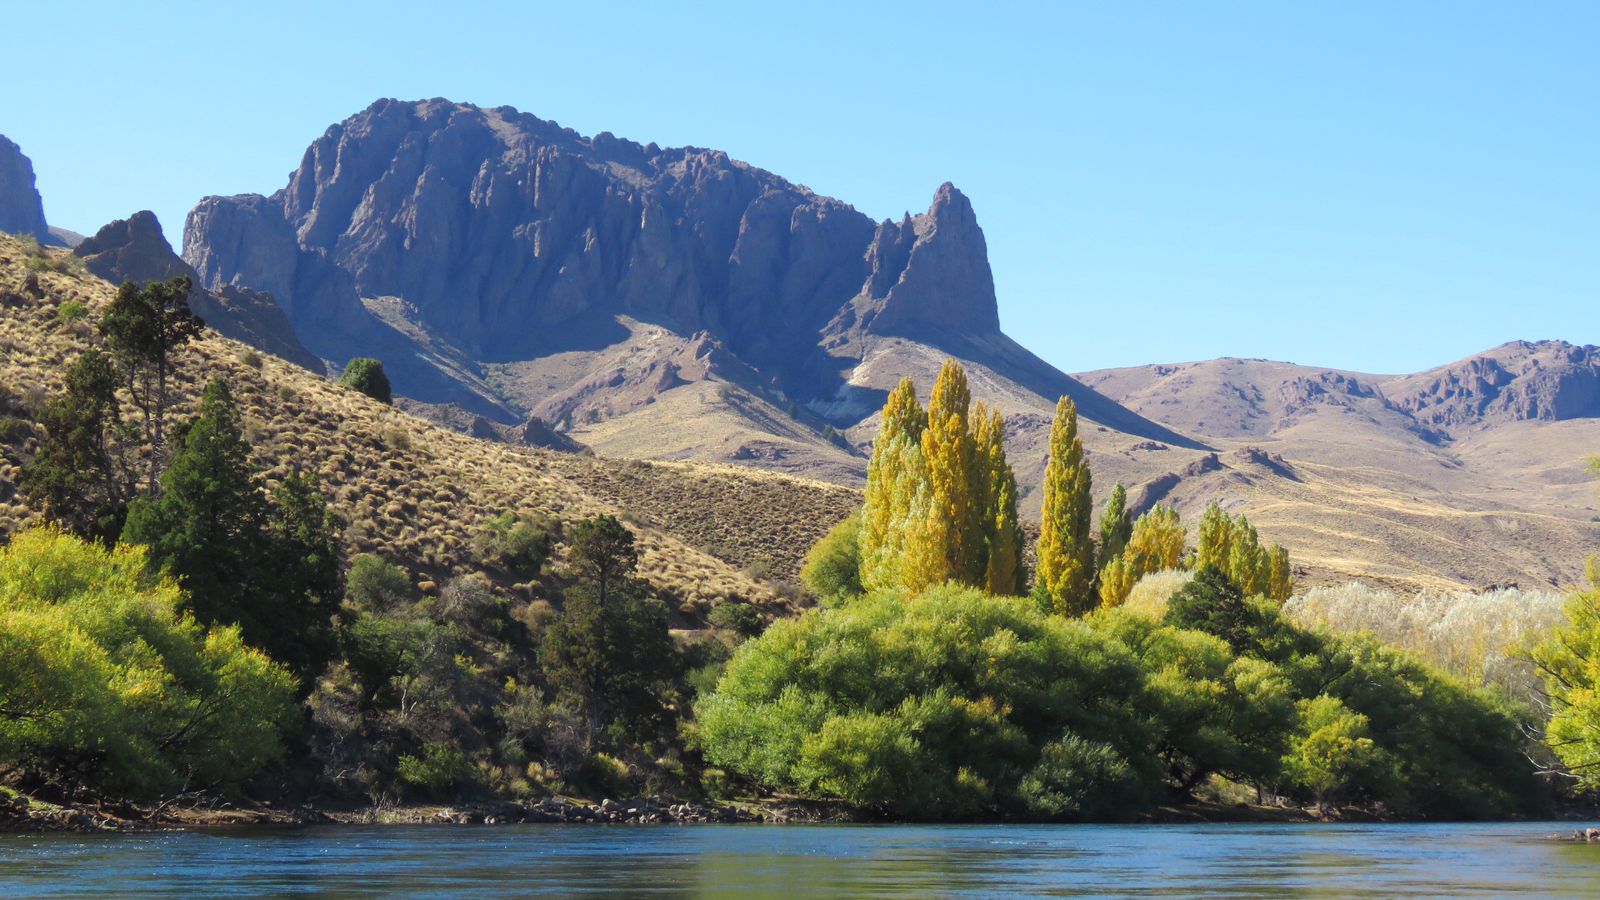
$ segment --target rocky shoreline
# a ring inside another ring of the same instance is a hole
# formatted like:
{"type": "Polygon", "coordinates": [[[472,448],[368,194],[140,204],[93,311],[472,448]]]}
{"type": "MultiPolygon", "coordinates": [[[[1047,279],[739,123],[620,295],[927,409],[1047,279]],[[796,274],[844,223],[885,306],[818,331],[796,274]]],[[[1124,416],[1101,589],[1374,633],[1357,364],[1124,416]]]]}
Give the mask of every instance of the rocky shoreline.
{"type": "Polygon", "coordinates": [[[62,806],[17,796],[0,796],[0,832],[128,832],[255,825],[300,826],[323,824],[369,825],[442,824],[469,825],[549,824],[674,825],[711,824],[772,824],[864,821],[859,813],[839,804],[799,802],[725,803],[640,798],[624,801],[604,799],[597,802],[565,798],[547,798],[531,803],[485,802],[432,805],[387,805],[360,807],[275,807],[270,804],[240,806],[226,803],[153,807],[92,805],[62,806]]]}

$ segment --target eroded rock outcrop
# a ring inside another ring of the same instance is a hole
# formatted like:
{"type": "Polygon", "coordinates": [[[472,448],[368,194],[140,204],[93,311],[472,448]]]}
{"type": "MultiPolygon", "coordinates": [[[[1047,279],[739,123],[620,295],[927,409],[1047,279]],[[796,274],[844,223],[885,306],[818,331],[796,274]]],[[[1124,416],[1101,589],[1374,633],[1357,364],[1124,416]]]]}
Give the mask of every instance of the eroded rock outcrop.
{"type": "Polygon", "coordinates": [[[91,272],[111,282],[163,280],[187,275],[196,284],[189,297],[190,309],[216,331],[319,373],[324,372],[324,363],[300,343],[291,324],[269,294],[226,283],[209,290],[201,287],[198,274],[171,249],[153,212],[141,211],[124,220],[113,221],[79,244],[73,251],[91,272]]]}
{"type": "Polygon", "coordinates": [[[35,175],[31,160],[23,154],[19,146],[0,134],[0,232],[33,236],[44,244],[59,245],[63,242],[52,234],[46,221],[41,198],[37,190],[35,175]]]}

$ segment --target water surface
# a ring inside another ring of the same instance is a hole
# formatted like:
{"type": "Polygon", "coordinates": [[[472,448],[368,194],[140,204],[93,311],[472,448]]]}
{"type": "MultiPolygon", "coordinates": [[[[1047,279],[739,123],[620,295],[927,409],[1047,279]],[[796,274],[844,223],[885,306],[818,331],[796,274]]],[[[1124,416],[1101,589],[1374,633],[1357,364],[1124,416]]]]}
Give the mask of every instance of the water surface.
{"type": "Polygon", "coordinates": [[[425,826],[262,828],[138,835],[0,836],[0,892],[7,896],[77,896],[89,893],[194,896],[198,894],[355,896],[414,893],[441,896],[591,895],[693,897],[744,893],[777,897],[980,897],[1026,894],[1056,896],[1600,896],[1600,845],[1561,843],[1547,837],[1574,829],[1570,822],[1463,825],[883,826],[425,826]]]}

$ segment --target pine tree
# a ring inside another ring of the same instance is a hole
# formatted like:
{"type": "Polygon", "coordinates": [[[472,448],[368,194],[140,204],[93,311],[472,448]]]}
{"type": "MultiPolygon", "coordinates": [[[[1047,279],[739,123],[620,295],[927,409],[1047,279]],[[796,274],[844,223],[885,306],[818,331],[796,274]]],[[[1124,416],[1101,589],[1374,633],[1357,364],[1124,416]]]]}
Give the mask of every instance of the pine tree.
{"type": "Polygon", "coordinates": [[[1094,548],[1091,532],[1092,507],[1090,471],[1085,459],[1083,445],[1077,434],[1077,415],[1075,405],[1070,397],[1063,396],[1059,401],[1051,432],[1049,454],[1045,473],[1041,533],[1038,543],[1038,565],[1035,595],[1057,612],[1070,615],[1082,614],[1093,604],[1094,548]]]}
{"type": "Polygon", "coordinates": [[[1225,573],[1229,566],[1232,532],[1231,518],[1214,500],[1206,509],[1201,518],[1198,529],[1198,543],[1194,566],[1197,570],[1212,566],[1225,573]]]}
{"type": "Polygon", "coordinates": [[[925,522],[917,538],[932,542],[928,551],[910,554],[932,568],[907,575],[906,582],[915,589],[952,580],[975,585],[982,579],[982,510],[975,495],[981,482],[977,475],[975,443],[969,417],[970,394],[964,370],[952,359],[945,361],[932,392],[927,412],[928,424],[922,435],[922,449],[930,491],[925,522]]]}
{"type": "Polygon", "coordinates": [[[129,281],[123,284],[101,319],[98,327],[118,365],[130,400],[143,416],[143,440],[148,449],[146,491],[153,495],[159,493],[159,476],[170,454],[166,438],[166,414],[174,401],[170,385],[175,350],[202,332],[204,323],[187,307],[192,281],[185,275],[165,281],[150,281],[141,286],[129,281]]]}
{"type": "Polygon", "coordinates": [[[1017,483],[1004,451],[1005,423],[999,410],[990,410],[979,404],[972,421],[977,445],[984,527],[984,576],[982,585],[988,593],[998,596],[1016,595],[1022,590],[1022,539],[1017,510],[1017,483]]]}
{"type": "Polygon", "coordinates": [[[1099,535],[1097,555],[1097,567],[1103,569],[1111,559],[1122,554],[1131,536],[1133,524],[1132,518],[1127,508],[1127,496],[1125,486],[1118,481],[1106,503],[1099,522],[1099,535]]]}
{"type": "Polygon", "coordinates": [[[124,428],[116,391],[119,377],[109,357],[91,347],[67,367],[64,391],[48,401],[38,416],[43,433],[36,459],[22,472],[21,485],[30,502],[52,520],[81,537],[114,544],[122,529],[128,502],[138,486],[136,474],[130,471],[130,456],[123,444],[124,428]]]}
{"type": "Polygon", "coordinates": [[[882,415],[882,423],[869,464],[860,537],[861,583],[866,590],[900,587],[907,526],[917,487],[923,481],[921,439],[928,420],[917,399],[914,383],[907,377],[889,394],[882,415]]]}

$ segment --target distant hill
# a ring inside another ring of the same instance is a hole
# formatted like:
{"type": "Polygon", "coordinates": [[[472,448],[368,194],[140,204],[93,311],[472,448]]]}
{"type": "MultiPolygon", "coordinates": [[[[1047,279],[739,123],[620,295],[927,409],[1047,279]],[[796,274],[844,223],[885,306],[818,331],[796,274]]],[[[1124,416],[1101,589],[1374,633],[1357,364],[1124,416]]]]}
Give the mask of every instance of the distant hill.
{"type": "Polygon", "coordinates": [[[1575,584],[1581,577],[1584,561],[1600,547],[1600,500],[1586,463],[1600,448],[1600,349],[1553,341],[1516,341],[1423,373],[1401,376],[1374,375],[1259,360],[1226,359],[1080,373],[1080,379],[1143,415],[1206,441],[1220,452],[1137,478],[1136,501],[1163,499],[1193,512],[1214,498],[1245,511],[1275,540],[1282,540],[1318,570],[1317,577],[1367,577],[1441,586],[1518,583],[1526,587],[1575,584]]]}

